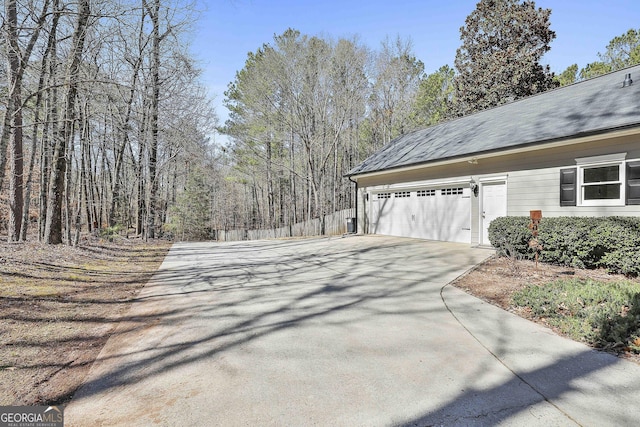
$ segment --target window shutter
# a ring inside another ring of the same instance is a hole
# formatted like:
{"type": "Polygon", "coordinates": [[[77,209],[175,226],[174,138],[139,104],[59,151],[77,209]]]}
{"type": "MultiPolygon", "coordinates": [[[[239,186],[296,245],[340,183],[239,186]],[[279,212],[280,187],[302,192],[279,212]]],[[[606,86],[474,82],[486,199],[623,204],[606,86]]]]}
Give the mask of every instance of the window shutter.
{"type": "Polygon", "coordinates": [[[577,206],[577,168],[569,168],[567,169],[560,169],[560,206],[577,206]]]}
{"type": "Polygon", "coordinates": [[[636,162],[631,162],[627,163],[626,178],[626,199],[627,197],[626,205],[640,205],[640,161],[636,162]]]}

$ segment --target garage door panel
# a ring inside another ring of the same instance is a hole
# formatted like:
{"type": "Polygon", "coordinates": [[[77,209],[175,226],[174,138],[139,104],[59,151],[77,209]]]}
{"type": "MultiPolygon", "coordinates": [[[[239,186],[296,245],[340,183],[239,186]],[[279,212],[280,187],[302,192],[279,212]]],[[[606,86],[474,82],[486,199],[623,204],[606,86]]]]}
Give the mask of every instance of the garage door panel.
{"type": "Polygon", "coordinates": [[[372,222],[372,232],[378,234],[468,243],[470,242],[470,222],[471,202],[470,189],[462,187],[448,187],[444,188],[427,189],[408,192],[381,193],[382,199],[375,194],[371,204],[373,221],[372,222]]]}
{"type": "Polygon", "coordinates": [[[391,208],[391,199],[379,199],[377,200],[373,200],[371,204],[372,210],[371,232],[374,234],[379,234],[388,235],[390,232],[390,227],[392,222],[390,217],[394,214],[391,208]]]}
{"type": "Polygon", "coordinates": [[[372,203],[375,219],[372,223],[373,233],[394,236],[408,236],[408,231],[411,225],[411,217],[407,210],[407,199],[399,198],[384,198],[372,203]]]}
{"type": "Polygon", "coordinates": [[[470,242],[470,198],[466,197],[462,194],[445,195],[440,198],[438,208],[439,216],[441,223],[436,228],[440,233],[437,240],[453,241],[458,242],[470,242]]]}

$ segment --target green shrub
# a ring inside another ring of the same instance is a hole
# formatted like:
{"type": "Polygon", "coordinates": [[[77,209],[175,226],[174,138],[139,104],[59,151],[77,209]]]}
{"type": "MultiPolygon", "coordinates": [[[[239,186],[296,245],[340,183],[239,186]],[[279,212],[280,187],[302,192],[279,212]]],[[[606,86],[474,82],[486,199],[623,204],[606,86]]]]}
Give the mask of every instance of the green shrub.
{"type": "Polygon", "coordinates": [[[490,223],[488,234],[489,239],[492,245],[497,249],[500,254],[513,257],[517,255],[528,258],[533,257],[534,253],[529,247],[529,241],[533,238],[531,230],[528,227],[530,220],[528,217],[514,216],[512,217],[501,217],[494,220],[490,223]]]}
{"type": "Polygon", "coordinates": [[[590,231],[594,223],[593,218],[575,217],[557,217],[555,218],[543,218],[540,223],[539,228],[539,240],[543,247],[540,258],[541,261],[555,264],[568,265],[579,268],[594,267],[597,260],[593,260],[594,247],[593,243],[589,236],[590,231]]]}
{"type": "Polygon", "coordinates": [[[594,230],[593,237],[603,249],[597,265],[605,268],[611,272],[629,275],[636,275],[640,274],[640,218],[633,218],[611,217],[604,221],[601,226],[594,230]]]}
{"type": "Polygon", "coordinates": [[[124,227],[120,224],[116,224],[116,225],[100,229],[100,236],[109,240],[109,241],[113,241],[114,237],[117,237],[120,232],[124,227]]]}
{"type": "Polygon", "coordinates": [[[600,282],[589,279],[572,279],[557,281],[543,286],[531,285],[514,294],[512,301],[515,306],[529,308],[534,316],[545,319],[548,323],[574,339],[586,342],[596,347],[610,349],[627,349],[640,353],[640,285],[632,282],[600,282]]]}
{"type": "MultiPolygon", "coordinates": [[[[609,272],[636,276],[640,274],[640,218],[636,217],[552,217],[541,219],[538,240],[541,245],[540,260],[544,262],[583,268],[606,268],[609,272]]],[[[528,227],[531,219],[523,217],[504,217],[493,220],[489,228],[489,238],[493,246],[497,248],[499,253],[513,257],[515,253],[522,257],[531,258],[534,254],[528,243],[533,237],[528,227]]]]}

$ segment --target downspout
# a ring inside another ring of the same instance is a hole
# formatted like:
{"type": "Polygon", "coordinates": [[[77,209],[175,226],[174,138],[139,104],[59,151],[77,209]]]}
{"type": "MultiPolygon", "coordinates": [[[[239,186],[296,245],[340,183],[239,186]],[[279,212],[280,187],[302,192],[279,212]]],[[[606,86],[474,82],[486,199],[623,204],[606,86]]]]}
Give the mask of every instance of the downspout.
{"type": "Polygon", "coordinates": [[[350,175],[348,176],[347,176],[350,181],[355,184],[355,230],[354,234],[358,234],[358,225],[359,221],[358,214],[358,182],[353,180],[350,175]]]}

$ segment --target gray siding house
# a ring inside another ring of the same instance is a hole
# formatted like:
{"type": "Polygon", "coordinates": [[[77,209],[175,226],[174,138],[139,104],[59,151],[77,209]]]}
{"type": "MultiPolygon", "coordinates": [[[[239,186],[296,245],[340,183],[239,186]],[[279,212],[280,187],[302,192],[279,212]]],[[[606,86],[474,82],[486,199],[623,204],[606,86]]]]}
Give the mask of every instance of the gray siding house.
{"type": "Polygon", "coordinates": [[[566,216],[640,216],[640,65],[629,68],[524,99],[404,135],[394,140],[348,173],[348,178],[357,184],[357,232],[469,243],[473,245],[488,245],[488,225],[496,217],[529,215],[529,210],[542,210],[543,217],[566,216]]]}

